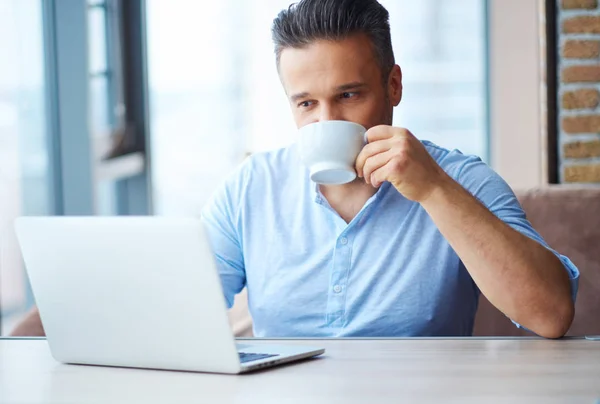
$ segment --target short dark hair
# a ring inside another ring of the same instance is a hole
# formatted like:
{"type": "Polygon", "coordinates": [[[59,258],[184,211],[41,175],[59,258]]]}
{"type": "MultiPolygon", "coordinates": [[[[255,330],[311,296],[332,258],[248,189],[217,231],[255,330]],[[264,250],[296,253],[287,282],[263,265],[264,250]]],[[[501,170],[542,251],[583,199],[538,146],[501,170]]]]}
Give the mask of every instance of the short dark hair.
{"type": "Polygon", "coordinates": [[[282,51],[286,48],[302,48],[317,40],[342,40],[352,35],[361,33],[367,35],[371,42],[374,54],[381,69],[384,81],[386,80],[395,63],[391,40],[388,11],[376,0],[301,0],[280,12],[273,22],[272,29],[272,37],[275,47],[276,61],[278,68],[282,51]]]}

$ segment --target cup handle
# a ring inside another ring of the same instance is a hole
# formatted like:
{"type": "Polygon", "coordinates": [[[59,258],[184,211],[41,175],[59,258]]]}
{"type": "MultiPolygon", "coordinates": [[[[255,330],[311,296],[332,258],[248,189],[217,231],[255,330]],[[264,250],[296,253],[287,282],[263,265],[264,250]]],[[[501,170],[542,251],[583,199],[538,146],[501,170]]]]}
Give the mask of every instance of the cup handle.
{"type": "Polygon", "coordinates": [[[368,136],[366,130],[363,136],[363,140],[365,145],[369,143],[368,140],[368,136]]]}

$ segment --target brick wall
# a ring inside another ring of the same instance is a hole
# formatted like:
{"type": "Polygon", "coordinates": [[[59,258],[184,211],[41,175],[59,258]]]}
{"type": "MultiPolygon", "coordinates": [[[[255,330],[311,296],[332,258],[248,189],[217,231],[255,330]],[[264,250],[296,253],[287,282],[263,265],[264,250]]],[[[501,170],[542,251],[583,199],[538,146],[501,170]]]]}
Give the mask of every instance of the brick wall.
{"type": "Polygon", "coordinates": [[[600,11],[597,0],[558,0],[558,5],[559,76],[558,95],[559,116],[560,174],[561,183],[600,183],[600,11]]]}

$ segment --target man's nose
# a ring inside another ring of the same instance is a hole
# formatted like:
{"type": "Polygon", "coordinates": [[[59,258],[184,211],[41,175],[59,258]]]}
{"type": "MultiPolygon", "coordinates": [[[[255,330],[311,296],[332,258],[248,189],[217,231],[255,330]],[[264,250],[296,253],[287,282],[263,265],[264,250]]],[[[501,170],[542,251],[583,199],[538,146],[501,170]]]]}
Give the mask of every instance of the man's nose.
{"type": "Polygon", "coordinates": [[[339,109],[334,106],[330,105],[323,105],[322,103],[319,113],[319,121],[320,121],[343,120],[345,120],[344,119],[339,109]]]}

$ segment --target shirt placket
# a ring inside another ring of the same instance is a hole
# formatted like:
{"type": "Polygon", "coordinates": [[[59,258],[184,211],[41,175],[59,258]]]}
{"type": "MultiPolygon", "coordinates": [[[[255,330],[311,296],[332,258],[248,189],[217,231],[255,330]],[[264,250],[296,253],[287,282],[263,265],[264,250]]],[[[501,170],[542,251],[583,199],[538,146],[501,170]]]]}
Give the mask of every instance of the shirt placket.
{"type": "Polygon", "coordinates": [[[327,325],[332,328],[337,329],[342,328],[344,321],[346,296],[348,291],[347,279],[351,266],[352,251],[354,236],[350,225],[340,235],[337,239],[334,251],[333,264],[331,268],[328,297],[327,314],[327,325]]]}
{"type": "Polygon", "coordinates": [[[334,333],[343,327],[345,316],[345,306],[348,290],[348,286],[347,282],[351,268],[352,254],[356,230],[355,230],[365,214],[370,210],[377,199],[376,194],[371,198],[352,221],[348,224],[332,209],[322,195],[317,191],[316,202],[332,212],[335,216],[334,220],[340,232],[335,244],[331,269],[328,291],[328,298],[326,318],[327,325],[331,328],[334,333]]]}

